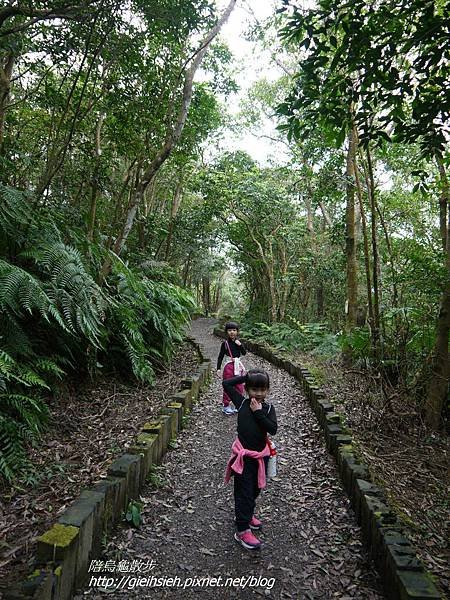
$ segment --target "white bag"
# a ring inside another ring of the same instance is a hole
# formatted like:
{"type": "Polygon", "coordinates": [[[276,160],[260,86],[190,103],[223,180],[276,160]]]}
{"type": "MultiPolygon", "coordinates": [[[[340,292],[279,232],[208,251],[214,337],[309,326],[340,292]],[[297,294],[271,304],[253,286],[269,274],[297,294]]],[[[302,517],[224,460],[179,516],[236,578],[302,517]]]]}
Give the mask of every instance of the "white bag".
{"type": "Polygon", "coordinates": [[[245,373],[245,369],[240,359],[241,358],[233,358],[234,368],[234,376],[246,374],[245,373]]]}
{"type": "Polygon", "coordinates": [[[277,459],[276,446],[273,440],[269,440],[269,445],[271,453],[268,461],[267,472],[267,477],[270,478],[274,478],[277,474],[277,459]]]}

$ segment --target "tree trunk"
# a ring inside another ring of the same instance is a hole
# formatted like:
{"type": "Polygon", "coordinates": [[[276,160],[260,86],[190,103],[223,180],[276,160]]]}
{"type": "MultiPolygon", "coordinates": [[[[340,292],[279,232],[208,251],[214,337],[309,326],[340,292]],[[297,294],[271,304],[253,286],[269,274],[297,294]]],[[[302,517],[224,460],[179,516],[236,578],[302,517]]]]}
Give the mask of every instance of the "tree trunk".
{"type": "Polygon", "coordinates": [[[392,301],[393,307],[398,308],[398,295],[397,280],[394,262],[394,258],[392,246],[390,239],[389,234],[385,220],[377,202],[376,203],[376,208],[384,234],[385,239],[388,252],[390,265],[391,269],[392,285],[393,299],[392,301]]]}
{"type": "Polygon", "coordinates": [[[165,260],[167,261],[169,257],[170,253],[172,239],[173,233],[173,227],[174,221],[177,215],[181,204],[182,194],[182,179],[181,176],[174,193],[170,215],[168,234],[166,242],[165,260]]]}
{"type": "Polygon", "coordinates": [[[319,283],[316,290],[317,313],[317,318],[318,320],[322,320],[324,315],[324,287],[322,283],[319,283]]]}
{"type": "MultiPolygon", "coordinates": [[[[183,131],[192,98],[193,81],[195,74],[203,59],[211,43],[227,20],[235,5],[237,0],[231,0],[219,19],[217,23],[205,37],[201,43],[197,52],[192,60],[191,65],[185,74],[181,104],[175,124],[172,130],[168,131],[164,143],[146,169],[136,189],[125,220],[123,227],[114,244],[114,251],[118,256],[121,252],[133,225],[138,206],[142,201],[145,190],[169,156],[179,140],[183,131]]],[[[110,268],[105,262],[102,269],[106,276],[110,268]]],[[[173,107],[168,109],[171,111],[173,107]]]]}
{"type": "Polygon", "coordinates": [[[183,277],[182,275],[183,282],[183,287],[186,288],[188,279],[189,272],[191,260],[191,253],[189,253],[183,269],[183,277]]]}
{"type": "Polygon", "coordinates": [[[1,59],[0,68],[0,157],[3,153],[4,130],[7,106],[8,104],[10,95],[11,79],[15,58],[12,53],[8,53],[5,57],[1,59]]]}
{"type": "Polygon", "coordinates": [[[319,201],[319,205],[321,209],[322,213],[326,226],[328,226],[330,228],[331,228],[333,224],[328,212],[323,202],[321,201],[319,201]]]}
{"type": "Polygon", "coordinates": [[[435,428],[440,426],[442,411],[448,395],[450,370],[449,361],[450,308],[450,212],[449,208],[450,198],[448,181],[443,162],[438,157],[437,161],[441,180],[440,212],[441,216],[440,222],[443,245],[445,253],[446,271],[446,280],[441,299],[436,331],[436,338],[432,361],[432,377],[428,387],[425,408],[425,420],[428,425],[435,428]],[[446,214],[445,237],[443,227],[442,214],[446,214]]]}
{"type": "Polygon", "coordinates": [[[313,220],[312,215],[311,200],[307,194],[305,197],[305,203],[307,214],[307,228],[308,232],[312,235],[314,232],[313,220]]]}
{"type": "Polygon", "coordinates": [[[369,321],[371,332],[374,325],[373,303],[372,298],[372,286],[370,268],[371,270],[367,224],[365,210],[363,202],[361,186],[358,171],[358,166],[355,160],[355,178],[357,194],[358,198],[361,217],[363,236],[366,280],[369,321]]]}
{"type": "Polygon", "coordinates": [[[279,285],[281,289],[279,295],[279,319],[282,323],[285,317],[287,305],[288,298],[290,294],[291,284],[288,278],[288,272],[289,262],[287,258],[286,246],[284,240],[280,238],[279,242],[280,248],[280,258],[279,262],[281,274],[279,285]]]}
{"type": "Polygon", "coordinates": [[[439,201],[440,215],[440,229],[442,245],[444,254],[447,252],[448,240],[448,223],[449,201],[449,185],[447,176],[442,158],[437,157],[437,163],[440,176],[441,190],[439,201]]]}
{"type": "Polygon", "coordinates": [[[349,132],[348,137],[346,176],[347,181],[346,190],[347,201],[346,202],[346,276],[347,292],[346,315],[346,329],[347,333],[351,332],[356,325],[357,317],[358,292],[357,277],[357,251],[355,217],[355,164],[356,142],[354,128],[352,127],[349,132]]]}
{"type": "MultiPolygon", "coordinates": [[[[274,269],[273,248],[272,238],[268,237],[263,240],[264,246],[261,243],[256,237],[254,231],[246,219],[236,209],[232,212],[236,218],[244,224],[257,249],[263,265],[264,267],[264,273],[267,278],[270,296],[270,314],[271,322],[275,323],[278,321],[279,309],[275,275],[274,269]],[[263,250],[266,246],[267,251],[263,250]]],[[[281,225],[277,225],[271,233],[273,237],[281,226],[281,225]]],[[[266,294],[266,287],[264,291],[266,294]]]]}
{"type": "Polygon", "coordinates": [[[154,178],[151,183],[148,187],[145,194],[144,201],[142,209],[142,216],[138,224],[138,232],[139,246],[142,251],[144,251],[146,247],[146,224],[147,218],[153,206],[156,188],[156,182],[157,178],[154,178]]]}
{"type": "Polygon", "coordinates": [[[101,129],[105,115],[101,114],[99,117],[97,122],[95,135],[94,166],[92,180],[90,209],[88,219],[88,228],[87,237],[90,243],[94,238],[97,204],[99,189],[100,162],[101,152],[101,129]]]}
{"type": "MultiPolygon", "coordinates": [[[[263,258],[263,261],[266,267],[266,271],[269,283],[270,296],[271,300],[271,322],[274,323],[278,321],[278,303],[276,285],[275,280],[273,259],[271,249],[272,251],[272,244],[270,241],[269,246],[270,250],[270,254],[269,259],[263,258]]],[[[265,254],[262,252],[263,256],[265,254]]]]}
{"type": "Polygon", "coordinates": [[[202,276],[202,299],[206,317],[210,315],[211,309],[211,302],[210,283],[210,279],[206,276],[202,276]]]}
{"type": "Polygon", "coordinates": [[[374,294],[373,298],[374,320],[374,326],[372,331],[374,356],[377,361],[380,357],[380,322],[379,299],[379,266],[378,249],[376,225],[376,208],[375,187],[372,163],[369,146],[366,150],[368,178],[368,191],[371,209],[371,233],[373,265],[372,273],[374,294]]]}
{"type": "Polygon", "coordinates": [[[216,284],[214,291],[213,297],[212,312],[217,313],[219,308],[221,297],[221,285],[222,281],[220,279],[216,284]]]}

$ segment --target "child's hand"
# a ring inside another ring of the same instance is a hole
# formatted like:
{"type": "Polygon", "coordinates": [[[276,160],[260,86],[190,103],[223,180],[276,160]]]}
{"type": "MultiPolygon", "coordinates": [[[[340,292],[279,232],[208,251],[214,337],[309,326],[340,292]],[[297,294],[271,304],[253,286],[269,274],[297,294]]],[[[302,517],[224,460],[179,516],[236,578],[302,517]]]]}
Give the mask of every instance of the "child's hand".
{"type": "Polygon", "coordinates": [[[236,338],[235,343],[236,345],[241,346],[241,342],[237,339],[236,338]]]}
{"type": "Polygon", "coordinates": [[[222,377],[222,373],[221,369],[218,369],[216,373],[218,378],[221,378],[222,377]]]}
{"type": "Polygon", "coordinates": [[[250,405],[250,409],[254,412],[257,410],[261,410],[263,405],[254,398],[251,398],[250,405]]]}

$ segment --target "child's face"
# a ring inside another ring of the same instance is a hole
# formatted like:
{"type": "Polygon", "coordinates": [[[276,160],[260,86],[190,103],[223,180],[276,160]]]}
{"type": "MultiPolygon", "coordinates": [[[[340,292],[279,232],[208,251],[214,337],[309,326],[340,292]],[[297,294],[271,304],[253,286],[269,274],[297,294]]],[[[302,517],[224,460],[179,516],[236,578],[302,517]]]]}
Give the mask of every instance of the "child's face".
{"type": "Polygon", "coordinates": [[[262,403],[265,399],[269,393],[269,389],[267,388],[255,388],[249,387],[247,390],[250,399],[254,397],[257,401],[262,403]]]}
{"type": "Polygon", "coordinates": [[[228,329],[227,331],[228,335],[232,340],[236,339],[238,334],[238,330],[236,329],[228,329]]]}

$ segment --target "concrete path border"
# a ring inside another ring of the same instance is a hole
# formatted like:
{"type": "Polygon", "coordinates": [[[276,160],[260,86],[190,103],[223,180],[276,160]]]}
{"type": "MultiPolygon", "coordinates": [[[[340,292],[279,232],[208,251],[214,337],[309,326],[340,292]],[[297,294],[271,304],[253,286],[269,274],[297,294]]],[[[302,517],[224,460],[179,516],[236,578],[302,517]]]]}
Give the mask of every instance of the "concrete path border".
{"type": "Polygon", "coordinates": [[[139,494],[153,465],[158,465],[166,452],[169,444],[183,427],[185,416],[189,414],[202,389],[208,382],[211,372],[211,362],[206,357],[201,345],[189,336],[186,340],[193,345],[199,355],[200,363],[195,373],[182,381],[180,390],[171,397],[156,419],[143,424],[140,432],[126,452],[113,461],[108,467],[107,476],[88,489],[83,491],[52,527],[38,538],[34,570],[27,578],[4,592],[4,600],[70,600],[76,589],[82,587],[87,577],[90,561],[101,554],[102,544],[120,520],[130,501],[139,499],[139,494]]]}
{"type": "MultiPolygon", "coordinates": [[[[390,507],[382,490],[372,482],[368,468],[358,457],[353,444],[352,432],[342,424],[340,415],[334,412],[333,404],[327,400],[325,392],[318,386],[309,370],[279,355],[263,344],[246,339],[241,339],[247,349],[287,372],[297,379],[310,403],[323,431],[328,449],[337,462],[340,476],[363,532],[363,536],[382,578],[387,597],[391,600],[438,600],[442,599],[429,573],[419,559],[413,546],[405,533],[405,525],[390,507]]],[[[225,334],[221,328],[215,328],[214,333],[217,337],[224,338],[225,334]]]]}

